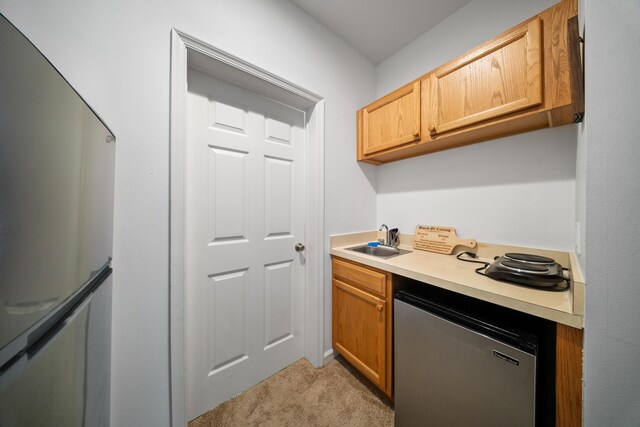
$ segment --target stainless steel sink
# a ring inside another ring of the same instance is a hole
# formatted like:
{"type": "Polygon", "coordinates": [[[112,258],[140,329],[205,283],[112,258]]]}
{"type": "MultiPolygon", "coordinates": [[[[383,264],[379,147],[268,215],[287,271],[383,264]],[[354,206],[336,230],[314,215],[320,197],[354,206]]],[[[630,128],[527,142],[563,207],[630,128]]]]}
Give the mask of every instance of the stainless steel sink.
{"type": "Polygon", "coordinates": [[[361,253],[374,256],[381,258],[386,259],[405,254],[412,252],[412,251],[386,246],[373,246],[363,245],[359,246],[346,249],[361,253]]]}

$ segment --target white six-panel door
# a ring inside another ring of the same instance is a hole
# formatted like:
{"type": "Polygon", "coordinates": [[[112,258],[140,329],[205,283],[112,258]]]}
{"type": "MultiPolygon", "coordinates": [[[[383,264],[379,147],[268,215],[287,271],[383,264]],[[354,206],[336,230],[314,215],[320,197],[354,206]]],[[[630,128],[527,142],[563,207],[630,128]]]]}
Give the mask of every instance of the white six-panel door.
{"type": "Polygon", "coordinates": [[[185,326],[186,401],[188,418],[192,419],[248,388],[304,356],[304,252],[298,254],[293,247],[299,242],[304,243],[304,113],[298,110],[221,81],[195,70],[188,70],[187,140],[185,170],[185,326]]]}

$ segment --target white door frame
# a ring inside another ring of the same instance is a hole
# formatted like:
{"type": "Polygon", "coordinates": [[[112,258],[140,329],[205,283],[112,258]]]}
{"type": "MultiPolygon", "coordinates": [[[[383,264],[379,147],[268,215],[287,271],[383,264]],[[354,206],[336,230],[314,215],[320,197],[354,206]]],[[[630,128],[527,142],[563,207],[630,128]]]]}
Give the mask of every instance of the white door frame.
{"type": "Polygon", "coordinates": [[[185,396],[184,313],[184,218],[186,119],[187,66],[195,62],[200,69],[206,68],[209,73],[224,80],[233,79],[232,83],[279,100],[306,111],[305,151],[306,185],[305,218],[306,248],[305,337],[305,357],[316,367],[323,366],[323,354],[324,304],[323,300],[324,270],[323,265],[324,243],[324,99],[292,83],[178,30],[172,29],[171,33],[170,154],[170,342],[171,416],[173,427],[186,426],[185,396]]]}

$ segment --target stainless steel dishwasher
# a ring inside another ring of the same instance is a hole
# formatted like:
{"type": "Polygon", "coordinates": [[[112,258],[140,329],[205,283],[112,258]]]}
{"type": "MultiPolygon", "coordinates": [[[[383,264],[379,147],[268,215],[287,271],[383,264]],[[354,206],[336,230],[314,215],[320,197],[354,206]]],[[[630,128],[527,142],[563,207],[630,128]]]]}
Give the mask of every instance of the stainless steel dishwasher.
{"type": "Polygon", "coordinates": [[[501,325],[480,315],[463,311],[459,307],[428,299],[410,292],[400,291],[394,297],[394,329],[395,425],[400,427],[413,426],[443,427],[468,426],[507,427],[536,426],[536,392],[537,336],[501,325]]]}

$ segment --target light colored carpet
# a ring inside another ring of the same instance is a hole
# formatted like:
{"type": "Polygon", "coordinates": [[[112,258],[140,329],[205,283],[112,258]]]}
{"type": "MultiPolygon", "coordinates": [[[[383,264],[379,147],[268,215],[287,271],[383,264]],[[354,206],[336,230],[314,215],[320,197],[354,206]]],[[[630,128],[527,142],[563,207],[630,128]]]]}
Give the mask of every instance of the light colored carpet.
{"type": "Polygon", "coordinates": [[[314,369],[306,359],[302,359],[248,390],[190,422],[188,427],[238,426],[393,426],[394,422],[393,408],[384,397],[344,360],[339,357],[320,369],[314,369]]]}

